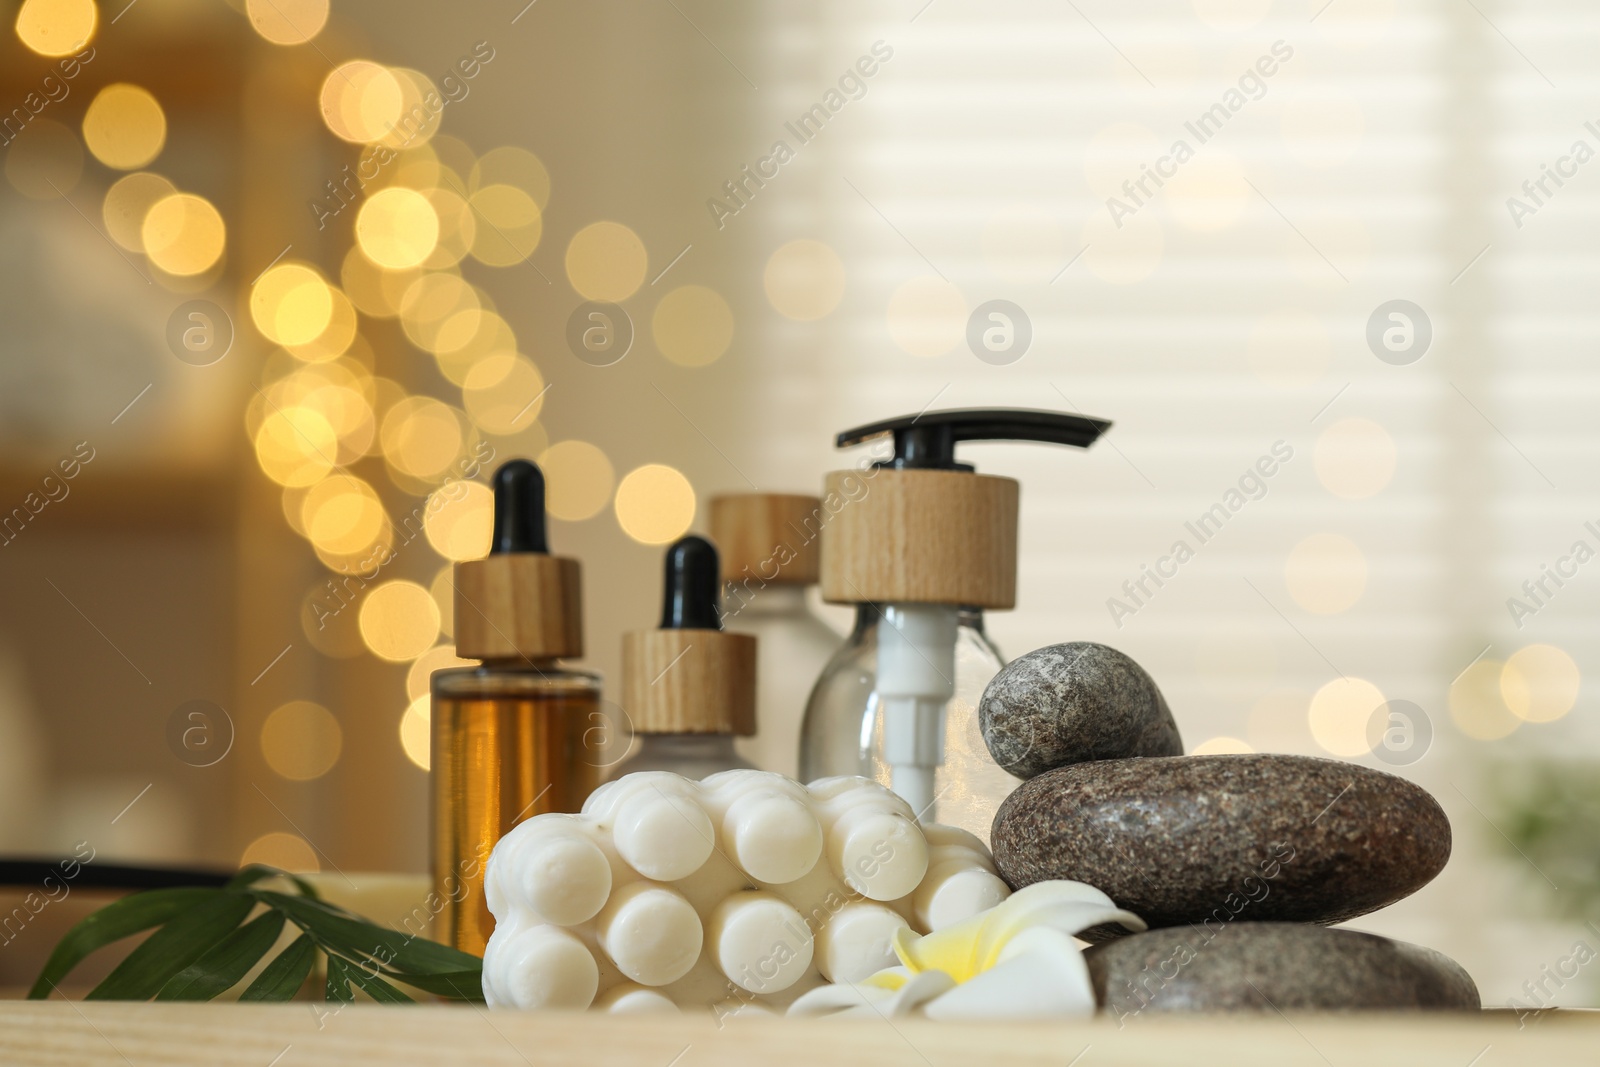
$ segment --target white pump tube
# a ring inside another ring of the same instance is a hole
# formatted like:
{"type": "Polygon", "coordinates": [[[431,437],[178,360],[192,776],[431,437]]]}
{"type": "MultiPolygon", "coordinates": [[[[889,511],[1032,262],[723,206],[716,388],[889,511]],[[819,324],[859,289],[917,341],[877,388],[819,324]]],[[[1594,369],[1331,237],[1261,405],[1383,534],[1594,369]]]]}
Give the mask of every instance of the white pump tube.
{"type": "Polygon", "coordinates": [[[906,801],[921,821],[935,820],[935,774],[944,757],[945,711],[954,693],[955,659],[959,609],[954,606],[915,604],[885,604],[878,628],[877,690],[884,727],[884,760],[891,766],[891,788],[906,801]]]}

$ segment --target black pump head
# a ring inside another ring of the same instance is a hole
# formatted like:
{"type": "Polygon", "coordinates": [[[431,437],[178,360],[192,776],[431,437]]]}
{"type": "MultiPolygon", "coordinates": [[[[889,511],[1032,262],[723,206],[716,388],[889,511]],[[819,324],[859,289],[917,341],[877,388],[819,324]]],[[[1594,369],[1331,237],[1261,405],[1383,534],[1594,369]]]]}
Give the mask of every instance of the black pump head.
{"type": "Polygon", "coordinates": [[[523,553],[549,554],[545,507],[545,479],[540,469],[533,462],[523,459],[515,459],[506,462],[496,470],[492,480],[494,497],[493,526],[490,554],[523,553]]]}
{"type": "Polygon", "coordinates": [[[691,534],[674,543],[666,552],[661,629],[701,629],[720,630],[722,626],[718,605],[721,584],[718,552],[710,541],[691,534]]]}
{"type": "Polygon", "coordinates": [[[844,431],[836,437],[836,447],[844,448],[887,434],[894,434],[894,457],[874,465],[898,469],[934,469],[972,471],[972,465],[955,461],[954,445],[968,441],[1029,441],[1087,448],[1113,425],[1110,421],[1080,415],[1040,410],[1003,408],[943,410],[893,418],[844,431]]]}

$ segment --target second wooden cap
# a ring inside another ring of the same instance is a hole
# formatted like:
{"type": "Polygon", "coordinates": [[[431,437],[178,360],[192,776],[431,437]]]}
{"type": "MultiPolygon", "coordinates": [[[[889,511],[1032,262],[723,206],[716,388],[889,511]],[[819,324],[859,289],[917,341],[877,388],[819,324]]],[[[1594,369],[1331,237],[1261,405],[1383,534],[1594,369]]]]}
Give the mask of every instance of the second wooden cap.
{"type": "Polygon", "coordinates": [[[717,496],[710,501],[710,532],[720,555],[723,582],[757,581],[770,584],[809,585],[817,583],[820,572],[820,537],[824,516],[821,498],[806,495],[749,493],[717,496]]]}
{"type": "Polygon", "coordinates": [[[623,705],[635,733],[686,733],[754,735],[756,731],[756,638],[712,629],[665,629],[630,632],[623,636],[623,705]]]}

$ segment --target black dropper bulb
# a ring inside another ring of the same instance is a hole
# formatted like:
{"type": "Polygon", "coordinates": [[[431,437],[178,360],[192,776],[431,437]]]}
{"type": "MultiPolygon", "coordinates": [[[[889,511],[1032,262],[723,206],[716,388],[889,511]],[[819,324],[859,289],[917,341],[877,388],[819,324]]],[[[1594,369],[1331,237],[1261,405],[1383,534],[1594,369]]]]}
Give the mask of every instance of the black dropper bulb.
{"type": "Polygon", "coordinates": [[[722,628],[718,605],[720,589],[720,570],[717,550],[708,540],[691,534],[674,543],[666,553],[661,629],[703,629],[718,630],[722,628]]]}
{"type": "Polygon", "coordinates": [[[545,479],[539,468],[529,460],[515,459],[505,463],[497,469],[492,479],[494,496],[493,529],[490,554],[529,553],[548,554],[545,502],[545,479]]]}

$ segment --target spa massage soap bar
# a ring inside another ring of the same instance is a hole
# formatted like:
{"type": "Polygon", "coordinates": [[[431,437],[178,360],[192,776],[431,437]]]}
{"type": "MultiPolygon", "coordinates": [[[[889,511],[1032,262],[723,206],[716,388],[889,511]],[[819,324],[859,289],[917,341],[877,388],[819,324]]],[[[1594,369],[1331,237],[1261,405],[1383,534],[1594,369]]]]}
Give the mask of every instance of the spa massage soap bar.
{"type": "Polygon", "coordinates": [[[856,982],[895,963],[890,939],[903,926],[925,934],[993,907],[1010,894],[982,843],[963,830],[917,823],[905,802],[875,782],[851,777],[819,780],[807,786],[775,773],[733,769],[697,782],[666,772],[637,772],[600,787],[577,815],[545,814],[523,823],[501,838],[487,866],[486,897],[497,924],[484,956],[484,991],[490,1006],[628,1011],[710,1007],[723,1014],[744,1008],[778,1011],[822,982],[856,982]]]}

